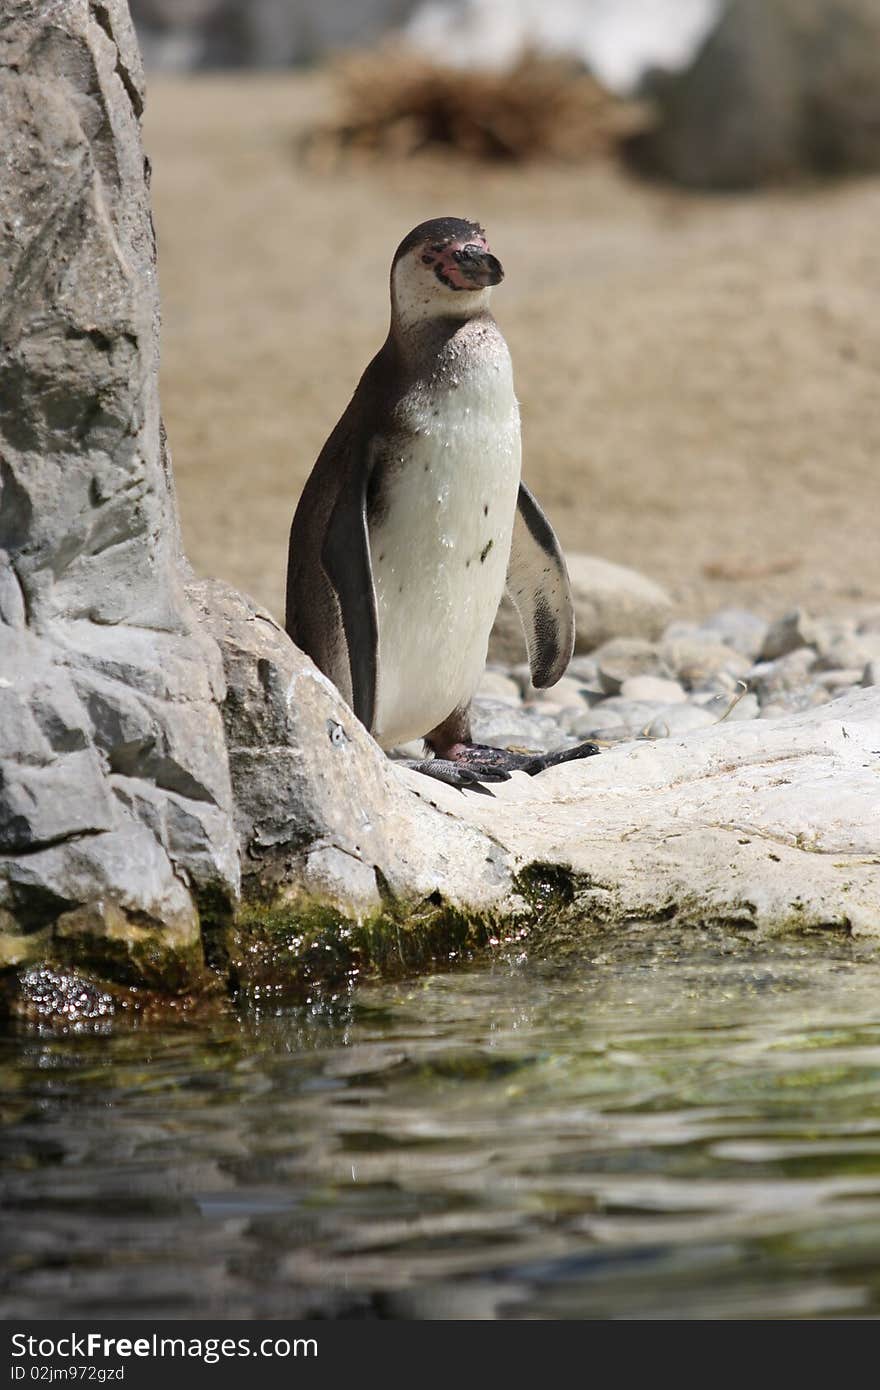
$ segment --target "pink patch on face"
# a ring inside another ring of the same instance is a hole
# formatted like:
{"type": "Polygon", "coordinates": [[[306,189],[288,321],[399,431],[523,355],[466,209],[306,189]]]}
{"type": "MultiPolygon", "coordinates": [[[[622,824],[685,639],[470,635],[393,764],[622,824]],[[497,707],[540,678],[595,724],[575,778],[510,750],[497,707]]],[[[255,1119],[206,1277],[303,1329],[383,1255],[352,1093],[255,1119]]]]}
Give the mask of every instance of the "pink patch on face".
{"type": "Polygon", "coordinates": [[[451,242],[440,251],[436,259],[436,269],[441,278],[453,288],[461,290],[473,290],[475,286],[473,280],[464,273],[456,255],[469,246],[478,247],[483,251],[489,251],[487,239],[477,233],[465,240],[451,242]]]}

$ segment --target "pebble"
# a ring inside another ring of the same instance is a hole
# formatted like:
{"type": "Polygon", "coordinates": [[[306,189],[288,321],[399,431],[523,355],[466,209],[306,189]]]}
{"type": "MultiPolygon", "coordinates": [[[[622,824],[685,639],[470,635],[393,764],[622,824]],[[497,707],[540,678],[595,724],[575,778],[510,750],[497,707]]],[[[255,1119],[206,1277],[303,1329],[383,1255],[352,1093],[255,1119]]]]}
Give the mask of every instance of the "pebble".
{"type": "Polygon", "coordinates": [[[812,618],[802,609],[798,608],[789,612],[770,624],[764,641],[758,655],[761,661],[772,661],[785,656],[799,648],[810,646],[815,639],[816,629],[812,618]]]}
{"type": "Polygon", "coordinates": [[[861,683],[865,668],[865,664],[859,664],[851,668],[826,670],[816,674],[815,679],[818,684],[829,690],[838,690],[852,687],[861,683]]]}
{"type": "Polygon", "coordinates": [[[594,654],[597,663],[600,688],[608,695],[618,694],[625,680],[636,676],[657,674],[660,666],[659,650],[655,644],[639,638],[617,638],[605,643],[594,654]]]}
{"type": "Polygon", "coordinates": [[[880,634],[859,634],[852,631],[833,635],[818,647],[818,665],[827,670],[860,668],[862,671],[869,661],[880,659],[880,634]]]}
{"type": "Polygon", "coordinates": [[[572,741],[556,720],[548,715],[534,712],[521,705],[517,707],[502,701],[477,698],[473,703],[471,721],[474,741],[502,746],[516,746],[540,752],[552,751],[572,741]]]}
{"type": "MultiPolygon", "coordinates": [[[[880,607],[857,618],[816,619],[798,607],[770,624],[745,610],[727,608],[700,622],[669,622],[657,642],[638,637],[613,638],[591,653],[574,657],[564,677],[550,690],[535,691],[527,664],[493,665],[486,670],[473,704],[472,725],[476,741],[548,752],[589,739],[603,745],[684,735],[723,721],[736,722],[777,717],[824,704],[850,688],[880,684],[880,607]]],[[[414,745],[410,756],[419,756],[421,745],[414,745]]]]}
{"type": "Polygon", "coordinates": [[[645,731],[646,736],[650,738],[667,737],[712,725],[718,722],[716,717],[706,709],[690,704],[675,704],[667,706],[655,715],[654,719],[649,723],[645,731]]]}
{"type": "Polygon", "coordinates": [[[556,705],[560,710],[569,707],[583,709],[585,704],[579,682],[567,675],[561,678],[555,685],[546,690],[531,690],[527,697],[528,701],[538,707],[550,703],[556,705]]]}
{"type": "Polygon", "coordinates": [[[816,662],[816,654],[811,648],[801,647],[774,661],[757,663],[752,669],[749,675],[749,685],[756,692],[761,703],[782,692],[795,689],[803,685],[816,662]]]}
{"type": "Polygon", "coordinates": [[[668,673],[674,676],[688,689],[703,685],[705,681],[723,673],[736,679],[745,677],[753,665],[747,658],[723,643],[713,639],[708,641],[701,639],[698,634],[661,642],[660,650],[663,666],[668,673]]]}
{"type": "Polygon", "coordinates": [[[751,661],[756,661],[765,642],[769,626],[767,622],[746,610],[727,608],[720,611],[705,620],[697,631],[700,636],[704,634],[709,638],[720,641],[751,661]]]}
{"type": "Polygon", "coordinates": [[[521,698],[521,690],[518,682],[500,671],[486,669],[477,691],[477,698],[485,698],[504,701],[506,703],[518,704],[521,698]]]}
{"type": "Polygon", "coordinates": [[[737,722],[751,720],[757,718],[760,713],[760,707],[758,699],[754,693],[749,692],[741,695],[732,706],[728,703],[725,708],[715,711],[712,706],[707,706],[711,711],[717,713],[717,718],[726,722],[737,722]]]}
{"type": "Polygon", "coordinates": [[[621,687],[620,693],[623,698],[638,701],[655,701],[665,704],[681,703],[687,701],[687,696],[681,685],[676,681],[661,677],[643,675],[626,678],[621,687]]]}

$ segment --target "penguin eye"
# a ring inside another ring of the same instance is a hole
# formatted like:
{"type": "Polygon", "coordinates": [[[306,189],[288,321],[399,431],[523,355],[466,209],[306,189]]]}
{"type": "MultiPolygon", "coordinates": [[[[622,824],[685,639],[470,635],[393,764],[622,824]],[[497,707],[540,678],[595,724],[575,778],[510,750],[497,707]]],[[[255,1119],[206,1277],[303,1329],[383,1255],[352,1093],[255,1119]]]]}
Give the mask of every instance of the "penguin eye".
{"type": "Polygon", "coordinates": [[[422,263],[426,265],[434,265],[434,257],[426,254],[421,257],[422,263]]]}

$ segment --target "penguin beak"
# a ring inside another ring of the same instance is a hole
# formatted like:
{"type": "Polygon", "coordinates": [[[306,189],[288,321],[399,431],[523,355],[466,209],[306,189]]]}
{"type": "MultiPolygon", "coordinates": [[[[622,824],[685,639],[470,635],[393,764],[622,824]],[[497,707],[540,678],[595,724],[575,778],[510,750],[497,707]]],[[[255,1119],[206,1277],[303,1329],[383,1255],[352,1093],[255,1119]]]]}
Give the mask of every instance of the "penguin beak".
{"type": "Polygon", "coordinates": [[[487,250],[476,244],[471,243],[453,251],[453,258],[464,280],[475,288],[480,288],[497,285],[504,277],[503,269],[499,260],[487,250]]]}

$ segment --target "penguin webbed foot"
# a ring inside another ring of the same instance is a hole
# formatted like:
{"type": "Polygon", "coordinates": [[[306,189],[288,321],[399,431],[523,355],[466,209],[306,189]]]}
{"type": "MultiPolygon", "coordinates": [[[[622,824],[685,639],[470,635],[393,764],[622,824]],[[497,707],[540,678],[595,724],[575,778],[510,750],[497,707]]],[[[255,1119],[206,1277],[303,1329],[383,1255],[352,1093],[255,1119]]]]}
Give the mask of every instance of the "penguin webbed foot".
{"type": "Polygon", "coordinates": [[[531,776],[535,776],[551,767],[597,755],[600,751],[599,746],[591,742],[585,742],[572,747],[558,750],[542,755],[536,755],[527,759],[525,764],[521,769],[531,776]]]}
{"type": "Polygon", "coordinates": [[[462,790],[468,789],[484,794],[493,795],[485,783],[496,783],[509,780],[512,772],[521,771],[532,777],[553,766],[599,754],[597,744],[586,742],[572,747],[545,754],[520,753],[489,745],[466,743],[457,743],[443,755],[421,760],[404,760],[402,765],[462,790]]]}
{"type": "Polygon", "coordinates": [[[399,760],[396,765],[406,767],[461,790],[465,789],[491,796],[494,795],[483,782],[499,782],[509,780],[509,771],[493,768],[478,769],[453,759],[434,757],[422,760],[414,759],[399,760]]]}
{"type": "MultiPolygon", "coordinates": [[[[522,771],[531,777],[554,766],[598,754],[600,750],[597,744],[586,742],[575,746],[544,754],[521,753],[489,745],[473,744],[458,744],[451,755],[451,760],[478,773],[482,780],[496,780],[487,774],[500,773],[507,775],[514,771],[522,771]]],[[[504,775],[497,780],[507,779],[504,775]]]]}

